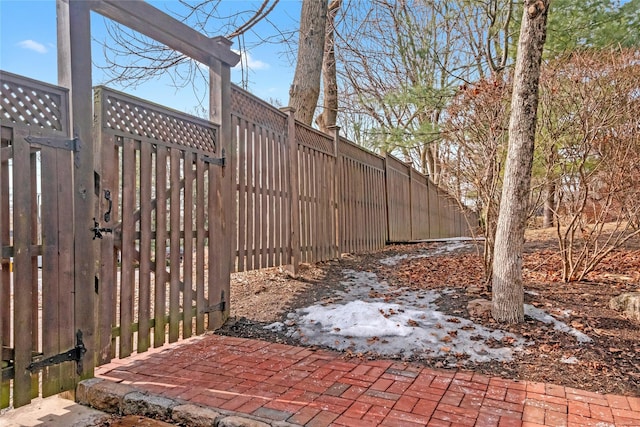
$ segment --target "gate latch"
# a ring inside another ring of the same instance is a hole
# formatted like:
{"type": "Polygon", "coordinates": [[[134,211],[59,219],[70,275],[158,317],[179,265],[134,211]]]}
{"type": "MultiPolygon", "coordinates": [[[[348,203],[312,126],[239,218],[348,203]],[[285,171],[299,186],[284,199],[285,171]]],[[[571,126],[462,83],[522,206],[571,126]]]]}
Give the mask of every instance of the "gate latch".
{"type": "Polygon", "coordinates": [[[77,365],[77,371],[78,375],[81,375],[83,370],[82,359],[83,356],[87,351],[82,340],[82,333],[80,329],[76,333],[76,346],[73,348],[63,353],[30,363],[26,368],[32,373],[49,366],[53,366],[68,361],[75,361],[77,365]]]}
{"type": "Polygon", "coordinates": [[[103,237],[103,233],[111,233],[113,230],[111,228],[103,227],[99,227],[99,223],[96,220],[96,218],[93,218],[94,224],[94,228],[93,226],[90,230],[94,233],[93,240],[97,238],[102,239],[103,237]]]}

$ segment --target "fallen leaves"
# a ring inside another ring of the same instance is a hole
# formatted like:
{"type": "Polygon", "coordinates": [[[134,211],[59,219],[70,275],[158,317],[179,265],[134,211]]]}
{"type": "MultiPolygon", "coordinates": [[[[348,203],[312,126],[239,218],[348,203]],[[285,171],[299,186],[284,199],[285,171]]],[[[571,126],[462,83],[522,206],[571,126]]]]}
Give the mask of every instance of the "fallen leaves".
{"type": "MultiPolygon", "coordinates": [[[[595,391],[638,396],[640,388],[640,376],[638,323],[627,320],[608,308],[608,301],[612,296],[635,290],[640,282],[640,252],[637,238],[632,248],[614,252],[602,262],[586,281],[566,284],[560,282],[560,261],[552,234],[551,240],[532,241],[527,237],[528,253],[524,254],[523,270],[526,302],[542,309],[576,329],[588,334],[595,340],[592,344],[578,345],[573,338],[529,318],[521,325],[507,326],[492,322],[490,316],[473,320],[485,326],[504,329],[526,338],[532,345],[526,347],[517,360],[504,364],[476,364],[472,369],[485,374],[548,382],[595,391]]],[[[302,281],[295,282],[291,277],[282,282],[274,271],[264,275],[261,270],[244,274],[242,283],[232,283],[232,288],[241,288],[242,294],[233,293],[232,310],[246,309],[241,315],[260,320],[278,315],[280,308],[289,297],[297,294],[303,297],[298,303],[333,303],[340,299],[331,293],[317,294],[312,284],[335,284],[339,289],[343,269],[372,271],[397,288],[398,292],[382,293],[371,290],[370,297],[397,304],[405,286],[414,289],[449,289],[437,305],[446,315],[436,326],[434,338],[438,343],[439,355],[425,353],[417,362],[443,367],[448,366],[444,359],[458,357],[448,339],[440,341],[443,336],[449,337],[456,317],[467,318],[467,303],[474,298],[491,299],[483,286],[482,259],[469,249],[465,253],[449,252],[430,257],[409,259],[412,254],[423,254],[438,246],[433,244],[391,246],[382,252],[346,257],[339,261],[324,264],[302,273],[302,281]],[[391,254],[410,255],[394,266],[384,266],[377,263],[391,254]],[[280,304],[275,309],[269,298],[280,304]]],[[[472,325],[454,326],[459,331],[472,331],[471,342],[484,341],[472,325]]],[[[422,327],[427,316],[416,316],[402,322],[411,327],[422,327]]],[[[494,348],[509,346],[509,339],[488,341],[494,348]]],[[[376,354],[347,352],[353,357],[375,358],[376,354]]],[[[379,315],[392,316],[398,312],[397,306],[394,311],[383,310],[379,315]]],[[[386,341],[381,337],[370,337],[371,345],[386,341]]],[[[304,305],[286,307],[293,310],[304,305]]],[[[286,320],[288,326],[296,323],[286,320]]],[[[241,334],[242,330],[229,332],[241,334]]]]}

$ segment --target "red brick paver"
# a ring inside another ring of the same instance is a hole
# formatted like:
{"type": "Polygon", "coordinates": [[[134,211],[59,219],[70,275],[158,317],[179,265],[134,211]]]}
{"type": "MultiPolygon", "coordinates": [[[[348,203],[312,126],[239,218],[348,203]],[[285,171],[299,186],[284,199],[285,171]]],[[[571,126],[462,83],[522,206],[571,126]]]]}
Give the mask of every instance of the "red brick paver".
{"type": "Polygon", "coordinates": [[[308,426],[455,426],[593,426],[640,426],[640,397],[604,395],[577,389],[548,384],[491,378],[471,372],[435,370],[413,364],[388,361],[346,360],[341,353],[270,343],[256,340],[209,335],[191,339],[122,360],[117,360],[96,369],[96,375],[169,397],[270,419],[308,426]]]}

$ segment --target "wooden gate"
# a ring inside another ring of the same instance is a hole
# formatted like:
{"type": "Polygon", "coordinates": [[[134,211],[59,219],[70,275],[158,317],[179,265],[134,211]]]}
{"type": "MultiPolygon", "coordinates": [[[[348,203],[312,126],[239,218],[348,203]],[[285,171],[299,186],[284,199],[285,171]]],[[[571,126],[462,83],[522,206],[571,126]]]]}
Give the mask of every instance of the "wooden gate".
{"type": "Polygon", "coordinates": [[[0,190],[0,340],[2,344],[2,375],[0,409],[12,405],[16,407],[29,403],[33,395],[49,396],[74,387],[84,351],[81,334],[77,335],[74,314],[74,243],[73,189],[74,158],[81,145],[80,141],[70,139],[67,90],[3,72],[0,76],[1,97],[0,110],[1,135],[0,190]]]}
{"type": "Polygon", "coordinates": [[[100,222],[102,229],[99,272],[101,292],[99,298],[98,364],[106,363],[113,357],[127,357],[134,351],[140,352],[201,333],[215,323],[220,324],[228,312],[229,292],[216,277],[216,264],[222,256],[217,219],[221,214],[214,185],[225,165],[225,154],[219,144],[219,127],[210,122],[169,109],[101,86],[95,93],[96,126],[94,130],[98,136],[101,183],[100,222]]]}

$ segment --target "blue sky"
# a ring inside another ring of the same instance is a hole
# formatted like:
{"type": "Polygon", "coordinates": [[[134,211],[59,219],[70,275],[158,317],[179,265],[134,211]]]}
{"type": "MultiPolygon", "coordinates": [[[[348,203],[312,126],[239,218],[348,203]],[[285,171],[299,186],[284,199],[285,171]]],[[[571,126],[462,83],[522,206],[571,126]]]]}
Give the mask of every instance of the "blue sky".
{"type": "MultiPolygon", "coordinates": [[[[0,69],[50,83],[57,84],[56,19],[56,9],[55,0],[0,0],[0,69]]],[[[276,44],[264,44],[252,48],[247,54],[249,69],[249,88],[252,93],[266,100],[275,99],[285,106],[288,100],[288,91],[293,77],[294,69],[285,53],[286,46],[276,44]]],[[[198,102],[192,90],[184,89],[176,91],[168,78],[152,82],[147,82],[135,89],[123,89],[110,83],[110,87],[186,112],[193,112],[198,102]]],[[[270,16],[273,23],[283,29],[296,28],[299,17],[300,0],[281,0],[270,16]]],[[[226,9],[225,14],[257,9],[261,1],[237,0],[223,0],[220,7],[226,9]]],[[[271,24],[264,23],[255,27],[255,31],[247,33],[244,40],[246,46],[253,46],[259,37],[273,31],[271,24]]],[[[92,37],[101,40],[105,38],[105,18],[92,12],[92,37]]],[[[180,5],[177,1],[153,0],[151,4],[164,11],[179,10],[180,5]]],[[[94,44],[92,55],[94,63],[101,64],[104,60],[101,46],[94,44]]],[[[106,78],[101,71],[94,67],[93,78],[94,85],[103,84],[106,78]]],[[[234,69],[232,73],[232,81],[239,83],[241,79],[240,69],[234,69]]],[[[238,44],[234,43],[232,49],[239,50],[238,44]]]]}

